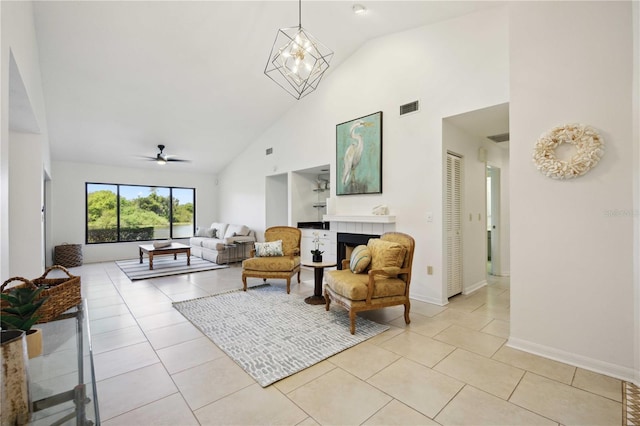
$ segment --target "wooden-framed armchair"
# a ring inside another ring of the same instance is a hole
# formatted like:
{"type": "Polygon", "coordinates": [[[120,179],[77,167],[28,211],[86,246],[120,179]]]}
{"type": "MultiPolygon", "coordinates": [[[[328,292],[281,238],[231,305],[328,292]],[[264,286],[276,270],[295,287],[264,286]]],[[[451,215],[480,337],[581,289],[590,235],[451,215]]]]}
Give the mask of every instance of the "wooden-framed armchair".
{"type": "Polygon", "coordinates": [[[256,253],[255,247],[251,252],[251,257],[242,262],[242,272],[243,290],[246,291],[247,287],[247,278],[262,278],[265,283],[268,278],[277,279],[285,279],[287,295],[290,293],[290,279],[297,273],[298,284],[300,281],[300,255],[301,233],[300,229],[287,226],[274,226],[265,230],[265,243],[273,243],[282,242],[282,247],[281,252],[272,252],[271,247],[263,253],[256,253]]]}
{"type": "Polygon", "coordinates": [[[331,300],[349,311],[351,335],[355,333],[355,321],[357,312],[377,309],[397,305],[404,305],[404,318],[406,323],[410,324],[410,302],[409,295],[413,257],[415,246],[415,239],[406,234],[397,232],[389,232],[384,234],[378,239],[370,239],[366,247],[362,246],[357,247],[351,257],[342,261],[342,270],[330,271],[325,272],[326,283],[325,288],[326,311],[330,310],[331,300]]]}

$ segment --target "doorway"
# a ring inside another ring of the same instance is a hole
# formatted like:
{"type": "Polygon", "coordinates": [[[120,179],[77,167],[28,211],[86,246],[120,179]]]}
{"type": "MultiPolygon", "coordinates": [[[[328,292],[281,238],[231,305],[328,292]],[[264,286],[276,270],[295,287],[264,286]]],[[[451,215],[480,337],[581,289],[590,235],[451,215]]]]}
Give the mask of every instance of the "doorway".
{"type": "Polygon", "coordinates": [[[443,274],[442,293],[449,298],[457,292],[456,273],[460,271],[462,294],[469,294],[486,285],[488,276],[509,274],[509,136],[508,103],[498,105],[443,118],[443,205],[443,213],[447,213],[448,193],[447,153],[456,153],[462,158],[461,167],[461,194],[460,238],[461,248],[460,252],[447,245],[457,236],[448,234],[454,231],[446,223],[447,219],[443,215],[443,274]],[[456,267],[458,259],[461,259],[461,265],[456,267]],[[456,259],[449,259],[454,255],[456,259]],[[447,275],[451,275],[451,281],[447,275]]]}

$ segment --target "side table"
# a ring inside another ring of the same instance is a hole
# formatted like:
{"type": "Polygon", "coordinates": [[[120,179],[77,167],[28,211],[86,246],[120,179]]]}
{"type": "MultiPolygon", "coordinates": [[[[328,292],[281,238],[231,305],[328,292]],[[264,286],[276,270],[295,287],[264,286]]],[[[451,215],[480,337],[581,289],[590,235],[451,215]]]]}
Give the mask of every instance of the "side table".
{"type": "Polygon", "coordinates": [[[322,293],[323,279],[324,272],[324,268],[337,266],[337,262],[321,262],[301,261],[302,265],[312,267],[314,268],[314,294],[306,298],[305,301],[306,303],[314,305],[325,304],[325,299],[322,293]]]}

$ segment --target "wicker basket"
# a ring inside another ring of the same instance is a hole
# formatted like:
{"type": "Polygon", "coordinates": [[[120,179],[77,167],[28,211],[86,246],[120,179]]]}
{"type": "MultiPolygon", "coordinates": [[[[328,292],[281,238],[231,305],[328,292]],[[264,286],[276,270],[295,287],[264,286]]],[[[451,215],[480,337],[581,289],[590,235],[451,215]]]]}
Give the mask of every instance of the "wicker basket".
{"type": "Polygon", "coordinates": [[[54,251],[54,260],[55,264],[63,266],[68,268],[73,267],[81,266],[83,263],[82,244],[64,244],[62,245],[55,246],[54,251]]]}
{"type": "MultiPolygon", "coordinates": [[[[58,265],[54,265],[46,269],[41,277],[31,280],[21,277],[14,277],[4,282],[0,288],[0,292],[7,293],[9,289],[5,290],[8,284],[14,281],[22,281],[22,283],[9,288],[31,287],[29,288],[44,287],[44,290],[39,294],[38,299],[43,298],[48,296],[48,300],[43,304],[37,312],[39,318],[37,323],[43,323],[48,322],[56,318],[69,309],[81,303],[81,286],[80,277],[72,275],[65,267],[58,265]],[[56,268],[66,273],[68,277],[56,278],[47,278],[48,273],[56,268]]],[[[3,300],[0,305],[3,309],[7,305],[7,302],[3,300]]]]}

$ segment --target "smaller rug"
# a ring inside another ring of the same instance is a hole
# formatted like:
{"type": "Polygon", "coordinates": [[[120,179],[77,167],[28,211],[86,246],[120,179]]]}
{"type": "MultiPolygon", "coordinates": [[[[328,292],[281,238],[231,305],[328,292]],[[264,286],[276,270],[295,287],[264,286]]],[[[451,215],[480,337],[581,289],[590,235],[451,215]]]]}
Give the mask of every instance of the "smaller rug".
{"type": "Polygon", "coordinates": [[[640,388],[631,382],[623,382],[623,426],[640,426],[640,388]]]}
{"type": "Polygon", "coordinates": [[[264,285],[245,291],[237,291],[175,303],[172,305],[179,311],[260,384],[264,387],[315,364],[329,357],[368,339],[388,329],[386,325],[378,324],[361,317],[356,318],[356,335],[350,335],[350,323],[347,310],[337,307],[327,312],[324,305],[310,305],[305,303],[303,297],[295,294],[288,294],[281,288],[264,285]]]}
{"type": "Polygon", "coordinates": [[[193,256],[191,257],[190,266],[187,266],[186,256],[180,253],[175,261],[172,255],[167,255],[154,257],[153,266],[153,270],[149,270],[149,262],[146,256],[143,259],[143,263],[139,263],[139,258],[114,262],[131,280],[139,280],[174,275],[185,274],[225,268],[230,267],[227,265],[221,265],[193,256]]]}

